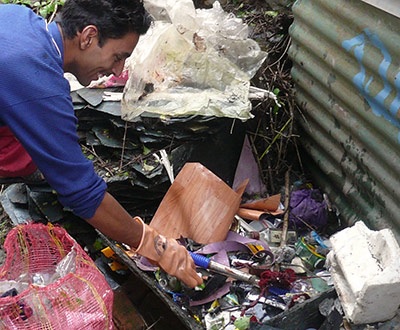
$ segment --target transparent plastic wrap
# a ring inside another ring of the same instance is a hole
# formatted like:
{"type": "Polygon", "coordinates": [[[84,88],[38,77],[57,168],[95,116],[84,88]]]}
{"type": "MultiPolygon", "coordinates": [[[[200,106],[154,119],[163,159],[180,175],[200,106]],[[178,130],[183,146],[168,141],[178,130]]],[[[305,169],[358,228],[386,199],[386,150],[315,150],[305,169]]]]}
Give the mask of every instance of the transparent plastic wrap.
{"type": "Polygon", "coordinates": [[[248,38],[248,26],[235,16],[224,11],[216,1],[211,9],[195,9],[191,0],[165,1],[163,6],[155,0],[147,2],[148,11],[155,10],[154,16],[159,18],[147,34],[141,37],[138,45],[129,59],[129,79],[125,87],[122,102],[122,117],[126,120],[133,120],[145,111],[171,117],[194,115],[236,118],[243,121],[252,118],[249,96],[250,81],[267,56],[254,40],[248,38]]]}

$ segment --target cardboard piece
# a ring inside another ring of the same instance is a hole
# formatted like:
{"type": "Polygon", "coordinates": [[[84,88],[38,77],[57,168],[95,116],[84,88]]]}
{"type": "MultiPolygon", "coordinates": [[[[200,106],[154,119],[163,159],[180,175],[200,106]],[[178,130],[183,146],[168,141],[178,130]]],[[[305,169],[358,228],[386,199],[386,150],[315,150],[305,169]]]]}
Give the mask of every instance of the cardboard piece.
{"type": "Polygon", "coordinates": [[[280,194],[276,194],[269,197],[245,203],[240,205],[241,208],[245,208],[263,211],[268,212],[277,212],[279,208],[280,204],[281,196],[280,194]]]}
{"type": "Polygon", "coordinates": [[[169,237],[174,238],[184,237],[189,238],[200,244],[207,244],[225,240],[241,201],[242,195],[249,180],[245,180],[236,191],[229,187],[225,182],[199,163],[186,163],[179,173],[164,197],[149,225],[154,228],[162,234],[169,237]]]}
{"type": "Polygon", "coordinates": [[[249,220],[259,220],[265,215],[278,215],[283,214],[284,210],[280,209],[281,201],[280,203],[281,195],[277,194],[269,197],[241,204],[238,211],[238,215],[243,218],[249,220]]]}
{"type": "Polygon", "coordinates": [[[258,221],[262,219],[270,213],[267,213],[263,211],[256,210],[244,208],[239,208],[237,214],[240,217],[247,220],[251,220],[258,221]]]}

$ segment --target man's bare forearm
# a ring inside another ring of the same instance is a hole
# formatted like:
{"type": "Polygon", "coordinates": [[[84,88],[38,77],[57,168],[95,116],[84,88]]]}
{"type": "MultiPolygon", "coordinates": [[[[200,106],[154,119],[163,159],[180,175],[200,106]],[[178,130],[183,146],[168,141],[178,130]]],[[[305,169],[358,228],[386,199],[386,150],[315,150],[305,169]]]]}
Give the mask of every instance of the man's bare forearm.
{"type": "Polygon", "coordinates": [[[119,242],[127,244],[134,249],[139,245],[142,235],[143,228],[142,224],[134,220],[130,214],[125,210],[113,196],[106,192],[102,202],[96,211],[94,216],[86,221],[108,237],[119,242]]]}

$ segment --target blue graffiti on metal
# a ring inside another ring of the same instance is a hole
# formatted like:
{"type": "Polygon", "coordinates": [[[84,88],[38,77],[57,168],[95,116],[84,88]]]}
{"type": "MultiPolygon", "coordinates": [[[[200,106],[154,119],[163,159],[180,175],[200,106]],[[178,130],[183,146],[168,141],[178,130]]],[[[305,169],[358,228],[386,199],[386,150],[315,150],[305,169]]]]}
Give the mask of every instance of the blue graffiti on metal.
{"type": "MultiPolygon", "coordinates": [[[[395,81],[394,86],[391,86],[388,80],[388,71],[392,61],[392,58],[385,46],[376,34],[371,33],[370,29],[365,29],[361,34],[349,40],[345,40],[342,44],[343,48],[349,52],[353,52],[360,66],[360,71],[353,77],[353,82],[370,106],[375,115],[384,118],[397,128],[400,128],[400,121],[396,118],[400,107],[400,72],[398,72],[394,80],[395,81]],[[378,68],[378,72],[383,84],[382,90],[374,96],[370,93],[370,85],[372,84],[374,77],[368,77],[363,61],[365,55],[365,48],[367,45],[371,45],[379,50],[382,55],[382,60],[379,64],[378,68]],[[385,107],[385,101],[389,96],[393,91],[395,95],[388,108],[385,107]]],[[[400,132],[398,135],[398,140],[400,143],[400,132]]]]}

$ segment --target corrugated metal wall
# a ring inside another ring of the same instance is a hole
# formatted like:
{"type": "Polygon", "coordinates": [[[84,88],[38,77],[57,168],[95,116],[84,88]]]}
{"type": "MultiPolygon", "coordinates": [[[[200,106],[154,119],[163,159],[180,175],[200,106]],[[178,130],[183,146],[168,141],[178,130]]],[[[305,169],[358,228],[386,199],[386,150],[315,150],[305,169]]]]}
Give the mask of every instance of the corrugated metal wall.
{"type": "Polygon", "coordinates": [[[400,242],[400,65],[400,19],[363,2],[354,0],[297,0],[293,7],[294,21],[290,29],[292,44],[289,51],[293,64],[292,75],[296,84],[297,101],[302,111],[298,116],[303,132],[300,140],[311,157],[307,163],[314,176],[315,182],[324,189],[342,214],[342,218],[351,226],[356,220],[363,220],[372,229],[392,228],[400,242]]]}

